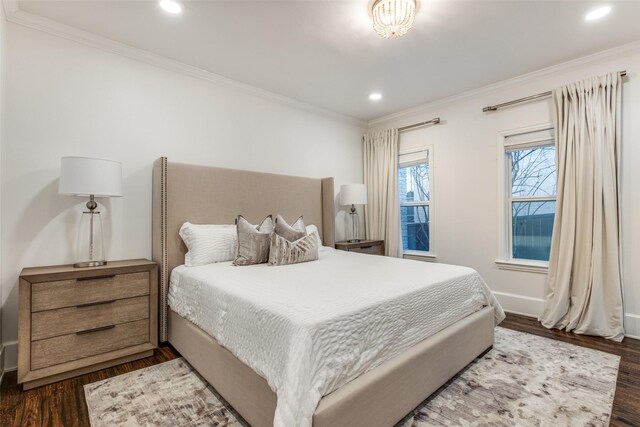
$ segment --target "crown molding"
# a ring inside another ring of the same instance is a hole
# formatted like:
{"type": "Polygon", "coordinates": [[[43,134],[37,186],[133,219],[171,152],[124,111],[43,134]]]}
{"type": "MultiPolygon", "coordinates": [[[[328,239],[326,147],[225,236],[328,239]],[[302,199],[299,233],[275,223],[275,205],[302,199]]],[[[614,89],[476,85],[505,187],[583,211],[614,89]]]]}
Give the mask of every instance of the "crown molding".
{"type": "Polygon", "coordinates": [[[519,76],[458,94],[414,107],[409,108],[401,111],[370,120],[367,125],[369,129],[373,128],[386,122],[399,120],[439,107],[459,102],[477,96],[492,92],[501,89],[512,87],[556,73],[574,69],[598,62],[608,58],[636,52],[640,52],[640,40],[610,49],[561,63],[519,76]]]}
{"type": "Polygon", "coordinates": [[[20,10],[17,0],[2,0],[7,21],[56,36],[152,65],[168,70],[211,82],[220,86],[231,88],[277,103],[350,124],[366,128],[368,122],[353,117],[300,101],[222,76],[209,71],[138,48],[104,37],[69,26],[37,15],[20,10]]]}

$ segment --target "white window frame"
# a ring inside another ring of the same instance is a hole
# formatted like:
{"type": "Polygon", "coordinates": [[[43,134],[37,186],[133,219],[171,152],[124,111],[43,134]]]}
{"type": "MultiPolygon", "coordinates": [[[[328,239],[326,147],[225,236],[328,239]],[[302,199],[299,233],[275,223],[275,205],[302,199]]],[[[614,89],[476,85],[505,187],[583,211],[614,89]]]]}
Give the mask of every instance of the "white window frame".
{"type": "MultiPolygon", "coordinates": [[[[436,259],[434,248],[435,234],[434,220],[435,216],[434,202],[435,196],[434,175],[434,152],[433,145],[427,145],[429,146],[413,147],[410,149],[400,151],[399,156],[422,152],[426,152],[427,159],[427,163],[429,167],[429,201],[424,201],[403,203],[399,203],[399,209],[403,206],[428,206],[429,214],[429,251],[407,250],[403,250],[403,258],[436,259]]],[[[423,163],[423,161],[409,161],[401,162],[399,157],[398,162],[398,168],[410,166],[423,163]]],[[[402,225],[400,215],[398,226],[401,231],[402,225]]],[[[402,246],[402,234],[400,230],[400,238],[402,246]]]]}
{"type": "Polygon", "coordinates": [[[513,197],[512,190],[511,156],[507,155],[510,151],[531,148],[535,148],[553,145],[547,138],[527,142],[519,144],[506,144],[507,138],[516,135],[539,131],[549,130],[555,128],[551,122],[542,124],[499,132],[498,142],[498,257],[495,262],[499,269],[522,271],[546,274],[548,270],[548,262],[513,258],[512,231],[512,203],[520,201],[555,201],[557,197],[545,196],[519,196],[513,197]]]}

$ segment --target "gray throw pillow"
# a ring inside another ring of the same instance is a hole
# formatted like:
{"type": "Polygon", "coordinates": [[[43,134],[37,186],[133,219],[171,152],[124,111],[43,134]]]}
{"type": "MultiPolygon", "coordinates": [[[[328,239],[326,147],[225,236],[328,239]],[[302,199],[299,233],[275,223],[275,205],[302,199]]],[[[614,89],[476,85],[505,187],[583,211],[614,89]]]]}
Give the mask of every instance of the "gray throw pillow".
{"type": "Polygon", "coordinates": [[[237,266],[249,265],[265,263],[269,261],[270,242],[270,238],[274,230],[273,223],[271,215],[265,218],[259,226],[252,225],[243,216],[239,215],[236,221],[238,237],[238,252],[233,264],[237,266]]]}
{"type": "Polygon", "coordinates": [[[278,214],[276,217],[275,226],[275,233],[283,237],[289,241],[293,242],[307,235],[306,228],[303,221],[303,217],[301,216],[291,225],[288,224],[281,215],[278,214]]]}
{"type": "Polygon", "coordinates": [[[271,234],[271,243],[269,257],[269,264],[274,265],[284,265],[300,263],[316,260],[318,259],[318,237],[315,232],[299,239],[293,242],[289,241],[276,233],[271,234]]]}

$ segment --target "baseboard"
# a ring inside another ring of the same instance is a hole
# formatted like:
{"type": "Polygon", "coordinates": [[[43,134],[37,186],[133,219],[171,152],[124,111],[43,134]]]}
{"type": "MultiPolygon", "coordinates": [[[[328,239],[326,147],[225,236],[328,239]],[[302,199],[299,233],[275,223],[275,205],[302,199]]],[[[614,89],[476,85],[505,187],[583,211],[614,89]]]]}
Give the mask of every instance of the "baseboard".
{"type": "Polygon", "coordinates": [[[536,298],[494,291],[493,293],[501,304],[504,310],[511,313],[534,317],[538,317],[542,313],[544,305],[544,300],[536,298]]]}
{"type": "Polygon", "coordinates": [[[17,363],[18,343],[16,339],[15,341],[11,341],[3,343],[4,349],[3,353],[4,357],[4,372],[13,371],[17,369],[17,363]]]}
{"type": "MultiPolygon", "coordinates": [[[[542,314],[544,306],[544,300],[536,298],[512,294],[500,292],[493,292],[505,311],[511,313],[538,318],[542,314]]],[[[632,314],[625,314],[624,324],[626,337],[636,339],[640,339],[640,315],[632,314]]]]}
{"type": "Polygon", "coordinates": [[[625,314],[625,336],[629,338],[638,339],[640,340],[640,315],[632,314],[625,314]]]}

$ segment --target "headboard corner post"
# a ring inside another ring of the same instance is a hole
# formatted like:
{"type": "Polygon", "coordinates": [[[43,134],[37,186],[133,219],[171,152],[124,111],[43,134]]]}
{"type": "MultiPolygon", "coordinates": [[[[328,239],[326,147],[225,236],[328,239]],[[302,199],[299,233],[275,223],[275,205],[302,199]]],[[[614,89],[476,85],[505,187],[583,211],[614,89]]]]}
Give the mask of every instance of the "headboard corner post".
{"type": "Polygon", "coordinates": [[[322,188],[321,192],[322,196],[323,240],[325,246],[335,247],[335,216],[334,199],[335,195],[334,190],[334,178],[331,177],[321,179],[321,184],[322,188]]]}

